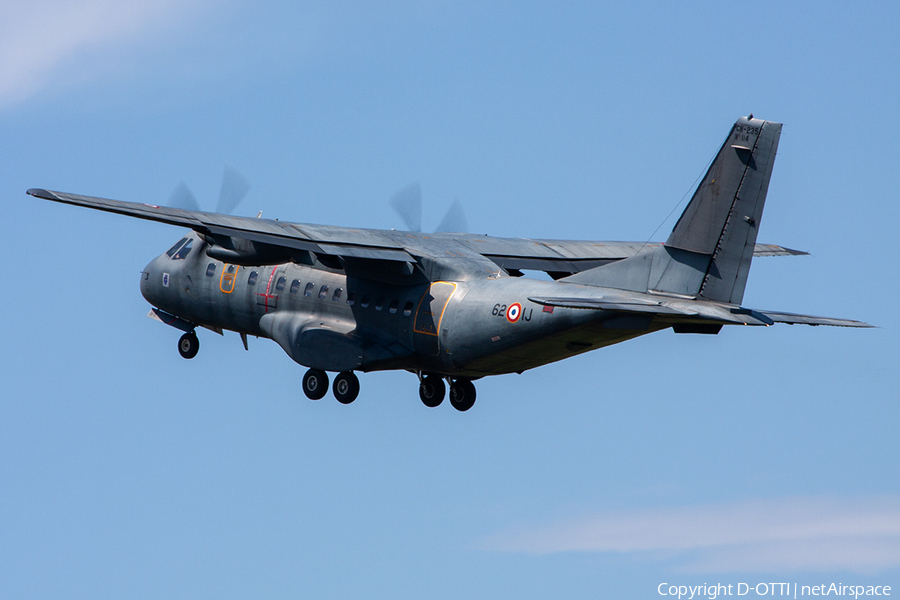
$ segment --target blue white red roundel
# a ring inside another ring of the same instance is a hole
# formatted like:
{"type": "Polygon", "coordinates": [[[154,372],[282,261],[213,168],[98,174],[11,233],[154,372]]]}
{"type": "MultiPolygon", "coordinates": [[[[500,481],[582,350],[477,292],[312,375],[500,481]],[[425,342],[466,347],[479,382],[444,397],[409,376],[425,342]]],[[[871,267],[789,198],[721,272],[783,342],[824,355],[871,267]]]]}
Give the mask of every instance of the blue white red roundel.
{"type": "Polygon", "coordinates": [[[506,315],[507,320],[511,323],[517,322],[521,315],[522,309],[521,304],[517,303],[513,303],[507,310],[506,315]]]}

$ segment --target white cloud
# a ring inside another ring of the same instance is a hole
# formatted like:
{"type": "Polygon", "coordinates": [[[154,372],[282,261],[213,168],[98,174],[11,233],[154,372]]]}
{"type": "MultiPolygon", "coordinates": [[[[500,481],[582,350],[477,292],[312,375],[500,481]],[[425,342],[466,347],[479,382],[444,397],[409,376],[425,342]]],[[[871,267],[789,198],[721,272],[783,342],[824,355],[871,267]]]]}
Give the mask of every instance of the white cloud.
{"type": "Polygon", "coordinates": [[[859,499],[841,499],[830,497],[810,497],[747,501],[723,505],[667,508],[611,512],[534,528],[522,528],[493,535],[482,542],[483,549],[541,554],[572,551],[632,553],[664,552],[669,557],[675,556],[681,570],[701,572],[745,571],[824,571],[845,569],[860,572],[868,572],[900,566],[900,495],[859,499]]]}
{"type": "Polygon", "coordinates": [[[151,34],[162,30],[181,14],[186,3],[173,0],[132,0],[125,2],[117,0],[39,0],[30,2],[6,3],[0,11],[0,106],[24,100],[43,89],[71,65],[72,58],[81,52],[100,49],[112,49],[131,45],[151,34]]]}

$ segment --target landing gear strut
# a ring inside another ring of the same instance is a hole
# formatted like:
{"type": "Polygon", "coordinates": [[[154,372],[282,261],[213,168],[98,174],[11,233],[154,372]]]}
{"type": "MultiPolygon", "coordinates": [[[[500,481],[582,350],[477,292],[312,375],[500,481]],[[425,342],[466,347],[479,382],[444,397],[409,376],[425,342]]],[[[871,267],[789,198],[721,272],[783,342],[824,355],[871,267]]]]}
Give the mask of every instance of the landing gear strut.
{"type": "Polygon", "coordinates": [[[445,394],[445,385],[442,379],[436,375],[426,375],[421,380],[419,388],[419,394],[422,401],[427,407],[432,408],[439,406],[443,401],[445,394]]]}
{"type": "Polygon", "coordinates": [[[356,399],[360,390],[359,380],[352,371],[343,372],[336,376],[333,385],[332,390],[335,397],[341,404],[349,404],[356,399]]]}
{"type": "Polygon", "coordinates": [[[178,349],[181,356],[186,359],[190,359],[196,356],[199,350],[199,340],[194,332],[184,333],[179,340],[178,345],[178,349]]]}
{"type": "Polygon", "coordinates": [[[319,400],[327,393],[328,387],[328,377],[325,372],[317,369],[310,369],[305,374],[302,381],[303,390],[307,397],[312,400],[319,400]]]}
{"type": "Polygon", "coordinates": [[[450,393],[450,402],[453,407],[459,411],[463,412],[469,410],[474,405],[476,398],[476,392],[474,384],[468,379],[458,379],[451,382],[450,393]]]}

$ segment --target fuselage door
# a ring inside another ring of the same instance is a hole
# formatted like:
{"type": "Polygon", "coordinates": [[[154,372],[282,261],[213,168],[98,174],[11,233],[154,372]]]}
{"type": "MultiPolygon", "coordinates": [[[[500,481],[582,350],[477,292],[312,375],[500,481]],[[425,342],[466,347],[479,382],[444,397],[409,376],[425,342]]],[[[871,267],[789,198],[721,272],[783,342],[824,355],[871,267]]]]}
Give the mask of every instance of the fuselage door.
{"type": "Polygon", "coordinates": [[[414,323],[415,341],[417,349],[424,354],[431,355],[438,355],[440,347],[439,340],[442,318],[451,297],[457,288],[457,284],[445,282],[434,282],[423,295],[418,306],[414,323]]]}

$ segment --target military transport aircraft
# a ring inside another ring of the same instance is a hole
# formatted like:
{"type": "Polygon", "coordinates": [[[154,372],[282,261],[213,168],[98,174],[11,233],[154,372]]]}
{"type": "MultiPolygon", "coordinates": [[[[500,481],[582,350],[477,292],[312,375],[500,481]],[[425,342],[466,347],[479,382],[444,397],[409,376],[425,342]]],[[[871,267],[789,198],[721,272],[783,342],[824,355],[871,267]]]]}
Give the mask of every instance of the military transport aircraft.
{"type": "Polygon", "coordinates": [[[37,189],[27,190],[32,196],[189,228],[190,232],[144,268],[139,286],[153,317],[184,332],[177,345],[182,357],[193,358],[199,350],[196,328],[238,331],[246,349],[248,335],[274,339],[294,361],[308,368],[301,384],[310,399],[320,399],[328,392],[328,372],[334,372],[333,394],[341,403],[351,403],[360,392],[356,372],[401,369],[417,374],[421,401],[430,408],[441,404],[449,383],[451,405],[462,412],[472,407],[476,396],[473,379],[522,371],[670,327],[677,333],[717,334],[723,325],[767,326],[776,323],[869,327],[863,322],[751,309],[740,305],[753,256],[799,253],[777,246],[755,244],[782,125],[748,116],[737,120],[668,239],[663,244],[499,238],[467,234],[428,234],[289,223],[105,199],[37,189]],[[524,279],[522,270],[545,271],[553,280],[524,279]]]}

